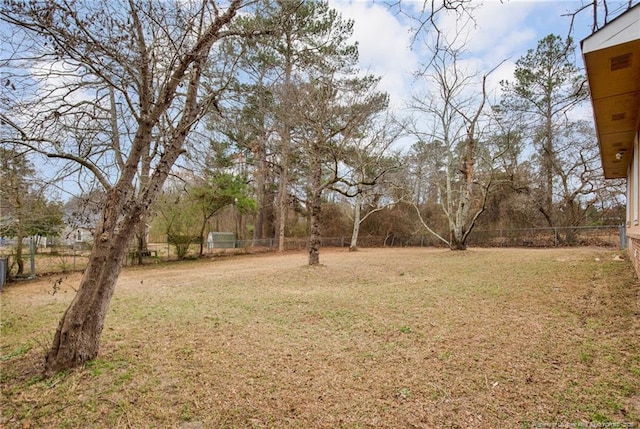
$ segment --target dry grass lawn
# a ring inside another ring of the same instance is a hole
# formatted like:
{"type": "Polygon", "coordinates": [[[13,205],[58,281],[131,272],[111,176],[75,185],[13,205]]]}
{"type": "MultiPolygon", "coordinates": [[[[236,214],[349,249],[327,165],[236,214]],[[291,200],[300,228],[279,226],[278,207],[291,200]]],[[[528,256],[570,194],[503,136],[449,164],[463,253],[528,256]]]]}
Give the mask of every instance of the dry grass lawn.
{"type": "Polygon", "coordinates": [[[109,311],[99,358],[77,370],[42,379],[42,360],[59,318],[73,296],[79,274],[67,276],[55,287],[57,277],[11,285],[2,293],[2,347],[0,352],[2,399],[1,428],[449,428],[637,427],[640,420],[640,288],[629,262],[613,260],[619,251],[600,249],[474,249],[464,252],[408,248],[404,249],[367,249],[354,253],[324,248],[321,267],[307,267],[305,253],[254,255],[124,269],[109,311]]]}

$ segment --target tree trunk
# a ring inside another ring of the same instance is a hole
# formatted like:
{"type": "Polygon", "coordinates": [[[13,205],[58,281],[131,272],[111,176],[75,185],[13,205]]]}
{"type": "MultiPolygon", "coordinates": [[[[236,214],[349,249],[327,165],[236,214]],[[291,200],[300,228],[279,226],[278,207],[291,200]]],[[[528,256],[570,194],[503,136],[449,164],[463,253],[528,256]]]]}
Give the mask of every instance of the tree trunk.
{"type": "Polygon", "coordinates": [[[147,225],[143,220],[137,228],[136,236],[137,240],[137,261],[138,265],[143,265],[143,255],[145,251],[147,251],[148,246],[147,239],[147,225]]]}
{"type": "Polygon", "coordinates": [[[263,236],[266,213],[266,200],[267,196],[265,186],[265,175],[264,166],[265,168],[259,153],[258,156],[258,164],[255,175],[257,198],[257,211],[254,217],[254,229],[253,234],[254,246],[258,240],[262,240],[264,236],[263,236]]]}
{"type": "Polygon", "coordinates": [[[311,205],[311,229],[309,245],[309,265],[316,265],[320,263],[320,258],[319,258],[321,243],[321,230],[320,226],[321,206],[321,192],[314,190],[311,205]]]}
{"type": "Polygon", "coordinates": [[[123,257],[126,252],[126,242],[122,241],[121,245],[117,247],[113,246],[108,243],[96,246],[90,257],[89,264],[83,276],[78,293],[64,314],[57,329],[52,346],[46,357],[45,373],[49,375],[62,370],[72,368],[96,357],[98,353],[101,334],[103,328],[108,306],[115,287],[123,257]]]}
{"type": "Polygon", "coordinates": [[[282,126],[281,144],[281,162],[280,179],[277,209],[277,230],[278,252],[284,251],[284,245],[286,221],[288,206],[289,152],[290,152],[292,132],[287,115],[291,113],[289,110],[291,103],[291,82],[293,70],[293,65],[292,42],[290,33],[287,28],[285,32],[287,50],[285,55],[284,74],[283,86],[285,91],[284,107],[286,112],[284,122],[282,126]]]}
{"type": "Polygon", "coordinates": [[[320,224],[322,200],[322,171],[319,150],[315,144],[311,154],[311,184],[310,219],[309,261],[309,265],[316,265],[320,263],[319,255],[321,244],[321,229],[320,224]]]}
{"type": "MultiPolygon", "coordinates": [[[[138,242],[137,255],[137,261],[138,265],[143,265],[143,252],[148,251],[147,232],[147,226],[144,218],[142,219],[136,229],[136,234],[138,242]]],[[[142,162],[140,178],[140,189],[146,189],[150,178],[151,164],[151,158],[148,154],[148,148],[146,148],[145,153],[142,157],[142,162]]]]}
{"type": "MultiPolygon", "coordinates": [[[[257,166],[255,175],[258,204],[258,210],[255,216],[254,231],[253,237],[254,241],[263,240],[263,239],[273,237],[271,230],[272,225],[270,221],[273,204],[272,200],[273,196],[269,191],[270,187],[268,184],[268,165],[265,144],[262,140],[258,145],[255,156],[257,161],[257,166]]],[[[259,242],[254,244],[261,245],[259,242]]]]}
{"type": "Polygon", "coordinates": [[[358,193],[355,198],[355,200],[353,228],[349,251],[357,251],[357,242],[359,233],[359,229],[361,221],[361,211],[362,197],[360,193],[358,193]]]}
{"type": "Polygon", "coordinates": [[[17,271],[16,275],[21,277],[24,273],[23,245],[24,233],[22,227],[19,227],[17,231],[16,242],[16,250],[15,259],[17,266],[17,271]]]}
{"type": "Polygon", "coordinates": [[[450,250],[467,250],[466,240],[464,238],[464,234],[462,230],[457,228],[450,231],[450,239],[449,244],[450,250]]]}
{"type": "Polygon", "coordinates": [[[280,187],[278,197],[277,213],[278,213],[277,229],[277,233],[278,251],[280,252],[284,251],[285,230],[286,224],[286,215],[288,206],[287,201],[287,186],[288,188],[287,179],[287,173],[285,173],[283,168],[283,171],[281,172],[280,181],[280,187]]]}
{"type": "Polygon", "coordinates": [[[543,151],[542,155],[543,163],[545,186],[544,205],[544,210],[550,227],[554,227],[553,214],[553,152],[554,154],[553,141],[552,114],[550,99],[547,103],[546,119],[545,124],[545,135],[543,139],[543,151]]]}
{"type": "Polygon", "coordinates": [[[203,223],[203,224],[199,233],[199,258],[201,258],[204,256],[204,252],[205,232],[206,228],[209,218],[206,218],[203,223]]]}
{"type": "MultiPolygon", "coordinates": [[[[138,210],[130,210],[128,215],[118,226],[116,234],[116,227],[103,224],[96,230],[104,232],[96,234],[95,243],[76,295],[60,321],[51,348],[46,356],[45,374],[50,375],[56,372],[74,367],[94,358],[98,355],[100,339],[109,304],[124,260],[131,235],[142,220],[138,210]]],[[[116,198],[109,198],[103,213],[106,220],[108,213],[118,210],[116,198]]]]}

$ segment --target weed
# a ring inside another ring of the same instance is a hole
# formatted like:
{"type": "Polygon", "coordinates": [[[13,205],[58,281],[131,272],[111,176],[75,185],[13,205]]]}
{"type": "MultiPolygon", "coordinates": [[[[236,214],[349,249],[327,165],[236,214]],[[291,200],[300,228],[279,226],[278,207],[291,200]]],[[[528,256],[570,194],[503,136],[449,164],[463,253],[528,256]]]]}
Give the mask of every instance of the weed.
{"type": "Polygon", "coordinates": [[[589,353],[581,350],[579,354],[580,360],[583,364],[588,365],[593,361],[593,356],[589,353]]]}
{"type": "Polygon", "coordinates": [[[397,390],[396,394],[396,398],[405,400],[409,399],[413,396],[411,391],[410,389],[406,387],[402,387],[397,390]]]}
{"type": "Polygon", "coordinates": [[[31,344],[23,344],[13,351],[5,355],[0,356],[0,361],[5,362],[3,361],[7,361],[16,357],[22,356],[24,355],[31,350],[32,346],[31,344]]]}
{"type": "Polygon", "coordinates": [[[604,415],[599,412],[595,412],[590,415],[590,421],[594,423],[608,423],[612,422],[608,417],[604,415]]]}
{"type": "Polygon", "coordinates": [[[193,419],[193,415],[191,410],[189,406],[187,405],[183,405],[180,415],[180,418],[184,421],[190,421],[193,419]]]}
{"type": "Polygon", "coordinates": [[[399,331],[404,334],[409,334],[413,332],[412,328],[410,326],[404,325],[399,328],[399,331]]]}
{"type": "Polygon", "coordinates": [[[440,352],[438,355],[438,359],[442,361],[447,361],[452,358],[454,354],[452,351],[448,350],[446,351],[440,352]]]}
{"type": "Polygon", "coordinates": [[[187,357],[188,357],[193,355],[195,351],[194,349],[190,347],[187,347],[182,349],[181,348],[180,352],[187,357]]]}

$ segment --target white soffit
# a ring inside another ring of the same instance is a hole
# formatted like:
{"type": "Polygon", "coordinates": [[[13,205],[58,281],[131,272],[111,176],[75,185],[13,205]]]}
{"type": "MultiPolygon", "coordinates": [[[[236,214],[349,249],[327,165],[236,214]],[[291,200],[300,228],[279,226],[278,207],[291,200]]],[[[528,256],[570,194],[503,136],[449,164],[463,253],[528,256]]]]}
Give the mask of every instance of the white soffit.
{"type": "Polygon", "coordinates": [[[640,3],[622,15],[607,24],[602,28],[587,38],[582,41],[582,52],[584,54],[617,45],[635,40],[640,39],[640,3]]]}

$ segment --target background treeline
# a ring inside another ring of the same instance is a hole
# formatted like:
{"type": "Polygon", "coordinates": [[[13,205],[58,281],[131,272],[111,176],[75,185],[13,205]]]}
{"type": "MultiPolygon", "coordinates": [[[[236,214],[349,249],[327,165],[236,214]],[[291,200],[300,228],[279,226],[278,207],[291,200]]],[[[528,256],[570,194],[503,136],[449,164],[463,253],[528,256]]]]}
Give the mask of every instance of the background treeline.
{"type": "MultiPolygon", "coordinates": [[[[440,33],[437,46],[421,69],[413,98],[402,108],[390,109],[389,96],[378,88],[380,78],[357,70],[358,48],[351,40],[353,25],[322,1],[296,2],[257,2],[251,14],[233,22],[233,30],[252,37],[224,39],[203,71],[202,83],[218,89],[187,143],[181,162],[174,168],[133,242],[142,251],[150,242],[168,241],[178,247],[199,242],[201,255],[209,231],[231,231],[238,240],[270,240],[283,250],[285,237],[311,237],[312,256],[322,237],[351,237],[350,248],[357,249],[359,237],[413,238],[428,235],[438,244],[464,250],[474,230],[615,225],[625,222],[623,182],[603,181],[593,124],[576,113],[588,103],[585,79],[576,63],[573,40],[549,34],[518,61],[513,80],[501,82],[500,92],[486,87],[487,76],[464,67],[465,47],[456,37],[440,33]],[[258,31],[276,27],[279,31],[258,31]]],[[[2,216],[0,235],[20,243],[29,235],[71,237],[81,228],[92,234],[106,194],[97,180],[87,180],[86,172],[97,166],[107,182],[119,164],[117,156],[104,156],[105,151],[117,149],[108,141],[92,138],[113,130],[97,130],[94,123],[79,121],[65,125],[86,153],[86,163],[73,170],[60,163],[46,164],[48,169],[59,168],[59,174],[45,177],[34,165],[41,161],[31,155],[35,152],[52,157],[49,151],[15,142],[8,127],[3,127],[1,210],[2,216]],[[60,202],[56,188],[72,194],[60,202]]],[[[159,132],[137,174],[137,183],[142,187],[153,172],[152,152],[166,136],[159,132]]],[[[2,94],[17,107],[11,73],[2,94]]],[[[22,273],[22,251],[18,243],[17,258],[22,273]]],[[[128,132],[123,121],[119,134],[128,132]]]]}

